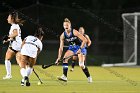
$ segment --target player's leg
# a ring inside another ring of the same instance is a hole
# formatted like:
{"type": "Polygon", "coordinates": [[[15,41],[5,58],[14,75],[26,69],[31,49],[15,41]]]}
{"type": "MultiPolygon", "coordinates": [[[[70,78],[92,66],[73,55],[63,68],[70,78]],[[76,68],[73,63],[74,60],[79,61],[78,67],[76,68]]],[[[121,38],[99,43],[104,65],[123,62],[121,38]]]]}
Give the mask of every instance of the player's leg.
{"type": "Polygon", "coordinates": [[[30,56],[28,66],[26,68],[27,73],[27,77],[29,77],[31,74],[33,70],[33,64],[34,66],[36,62],[36,58],[31,58],[30,56]]]}
{"type": "Polygon", "coordinates": [[[9,48],[8,47],[5,57],[5,62],[6,74],[7,72],[6,76],[3,77],[3,79],[11,79],[12,78],[11,71],[11,64],[10,60],[12,59],[15,54],[15,52],[9,48]]]}
{"type": "Polygon", "coordinates": [[[16,54],[16,58],[17,64],[19,64],[21,59],[21,55],[20,52],[17,52],[16,54]]]}
{"type": "Polygon", "coordinates": [[[24,84],[26,84],[26,86],[30,86],[29,77],[31,74],[33,70],[33,66],[36,62],[36,59],[34,58],[28,57],[29,59],[27,64],[29,65],[26,65],[26,76],[24,78],[24,84]]]}
{"type": "MultiPolygon", "coordinates": [[[[82,69],[88,79],[88,82],[91,83],[92,82],[92,78],[86,65],[85,68],[86,69],[82,69]]],[[[83,55],[84,65],[86,61],[85,62],[86,58],[86,55],[83,55]]]]}
{"type": "MultiPolygon", "coordinates": [[[[78,54],[78,58],[79,58],[79,65],[81,67],[85,75],[86,75],[87,78],[89,83],[91,83],[92,82],[92,79],[91,77],[88,68],[85,65],[84,61],[85,61],[85,55],[82,54],[82,53],[81,54],[78,54]]],[[[81,51],[82,52],[82,51],[81,51]]]]}
{"type": "Polygon", "coordinates": [[[71,65],[72,69],[71,67],[70,71],[74,71],[75,64],[77,59],[77,56],[73,56],[72,59],[72,63],[71,65]]]}
{"type": "Polygon", "coordinates": [[[28,57],[24,55],[20,55],[21,61],[20,59],[19,65],[21,69],[20,68],[21,77],[22,75],[21,85],[24,86],[30,86],[29,82],[27,81],[29,81],[27,76],[26,65],[29,61],[29,57],[28,57]]]}
{"type": "MultiPolygon", "coordinates": [[[[63,74],[60,78],[59,76],[58,79],[63,81],[67,82],[67,78],[68,66],[68,60],[71,58],[67,58],[69,59],[65,59],[63,62],[63,66],[62,64],[63,68],[63,74]]],[[[74,54],[71,50],[67,50],[64,56],[64,58],[74,54]]]]}

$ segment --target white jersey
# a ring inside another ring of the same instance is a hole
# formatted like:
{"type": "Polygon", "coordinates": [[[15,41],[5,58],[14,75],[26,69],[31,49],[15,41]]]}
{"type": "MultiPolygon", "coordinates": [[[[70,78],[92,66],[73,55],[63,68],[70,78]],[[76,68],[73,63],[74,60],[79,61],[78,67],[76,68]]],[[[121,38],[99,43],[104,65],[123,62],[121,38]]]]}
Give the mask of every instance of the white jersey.
{"type": "Polygon", "coordinates": [[[43,47],[42,43],[37,37],[33,36],[27,36],[25,39],[25,43],[22,48],[21,50],[21,54],[24,55],[34,58],[38,57],[37,56],[37,52],[39,48],[40,51],[42,51],[42,47],[43,47]]]}
{"type": "Polygon", "coordinates": [[[11,48],[17,51],[20,51],[22,42],[21,35],[21,30],[18,24],[12,24],[11,29],[10,27],[9,35],[13,34],[13,31],[16,29],[18,33],[18,34],[15,38],[14,37],[12,41],[10,41],[10,45],[8,46],[13,47],[11,48]]]}

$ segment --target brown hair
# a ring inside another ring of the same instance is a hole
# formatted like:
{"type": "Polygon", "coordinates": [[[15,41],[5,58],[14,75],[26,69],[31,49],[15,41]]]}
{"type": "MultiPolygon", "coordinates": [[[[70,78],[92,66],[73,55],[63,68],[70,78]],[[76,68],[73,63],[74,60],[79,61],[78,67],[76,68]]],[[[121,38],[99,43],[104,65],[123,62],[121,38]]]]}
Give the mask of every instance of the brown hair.
{"type": "Polygon", "coordinates": [[[24,25],[22,24],[26,21],[18,18],[18,13],[16,12],[12,12],[8,14],[11,15],[11,19],[13,19],[13,21],[15,24],[24,25]]]}
{"type": "Polygon", "coordinates": [[[40,37],[44,35],[44,33],[43,28],[39,27],[39,29],[38,27],[34,35],[36,37],[40,37]]]}
{"type": "Polygon", "coordinates": [[[71,24],[70,20],[67,18],[66,19],[65,17],[64,22],[67,22],[71,24]]]}

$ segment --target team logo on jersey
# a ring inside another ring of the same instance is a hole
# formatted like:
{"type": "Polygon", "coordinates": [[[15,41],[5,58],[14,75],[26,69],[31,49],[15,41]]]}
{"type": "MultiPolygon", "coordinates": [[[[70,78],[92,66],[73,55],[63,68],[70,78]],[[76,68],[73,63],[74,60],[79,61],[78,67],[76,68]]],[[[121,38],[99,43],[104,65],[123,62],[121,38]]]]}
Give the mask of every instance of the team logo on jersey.
{"type": "Polygon", "coordinates": [[[73,41],[77,39],[77,37],[72,37],[68,39],[65,39],[69,42],[73,41]]]}

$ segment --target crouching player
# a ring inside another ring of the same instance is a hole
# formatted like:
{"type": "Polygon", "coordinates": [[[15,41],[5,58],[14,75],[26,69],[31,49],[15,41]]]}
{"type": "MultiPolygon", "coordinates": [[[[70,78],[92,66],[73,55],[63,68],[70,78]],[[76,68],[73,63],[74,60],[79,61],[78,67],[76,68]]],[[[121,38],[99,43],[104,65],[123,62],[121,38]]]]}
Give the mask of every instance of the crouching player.
{"type": "Polygon", "coordinates": [[[36,62],[37,56],[40,52],[42,49],[42,43],[41,41],[43,38],[44,33],[42,29],[40,27],[36,32],[34,36],[27,36],[24,40],[22,44],[21,53],[20,57],[21,59],[19,65],[21,69],[20,70],[21,75],[23,78],[21,82],[21,85],[24,86],[30,86],[29,77],[32,72],[33,68],[33,66],[36,62]]]}

